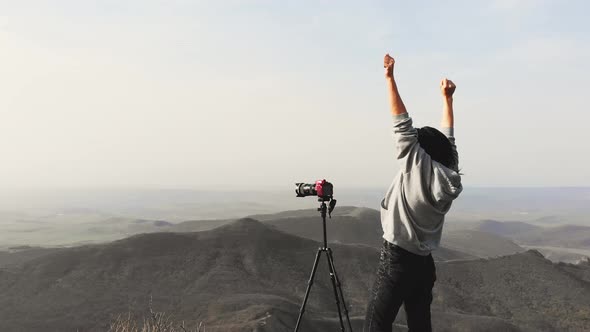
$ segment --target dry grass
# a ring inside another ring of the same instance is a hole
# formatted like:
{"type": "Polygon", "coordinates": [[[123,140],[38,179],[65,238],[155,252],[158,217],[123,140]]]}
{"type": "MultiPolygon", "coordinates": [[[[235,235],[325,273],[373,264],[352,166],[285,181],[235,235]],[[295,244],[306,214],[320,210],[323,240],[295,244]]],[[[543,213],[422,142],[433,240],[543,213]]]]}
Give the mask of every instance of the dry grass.
{"type": "Polygon", "coordinates": [[[109,332],[206,332],[202,322],[195,328],[190,328],[186,327],[184,321],[181,323],[176,322],[168,315],[162,312],[155,312],[153,309],[151,297],[149,303],[149,317],[141,319],[134,318],[131,313],[117,316],[110,326],[109,332]]]}

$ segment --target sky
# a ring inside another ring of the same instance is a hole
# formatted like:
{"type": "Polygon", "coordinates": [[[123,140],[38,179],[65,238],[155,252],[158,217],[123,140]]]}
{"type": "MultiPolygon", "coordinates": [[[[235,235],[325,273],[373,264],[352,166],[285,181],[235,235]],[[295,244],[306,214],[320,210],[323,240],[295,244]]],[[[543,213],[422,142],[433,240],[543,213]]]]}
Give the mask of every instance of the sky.
{"type": "Polygon", "coordinates": [[[337,187],[387,187],[398,170],[382,65],[386,51],[396,58],[396,73],[400,92],[416,126],[439,125],[442,108],[438,87],[440,79],[447,76],[458,85],[455,97],[455,130],[464,186],[590,186],[587,94],[590,74],[590,21],[586,20],[590,5],[587,1],[300,1],[187,1],[183,0],[11,1],[0,0],[0,151],[3,157],[0,178],[3,188],[114,187],[226,189],[236,188],[293,187],[293,183],[326,178],[337,187]]]}

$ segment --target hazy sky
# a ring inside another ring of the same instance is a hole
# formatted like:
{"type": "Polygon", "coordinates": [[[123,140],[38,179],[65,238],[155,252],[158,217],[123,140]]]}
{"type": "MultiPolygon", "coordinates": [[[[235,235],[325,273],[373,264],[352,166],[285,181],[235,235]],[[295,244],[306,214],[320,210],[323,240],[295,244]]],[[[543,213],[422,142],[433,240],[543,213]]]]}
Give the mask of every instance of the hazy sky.
{"type": "Polygon", "coordinates": [[[338,186],[387,186],[397,170],[382,64],[385,51],[395,56],[400,91],[416,125],[439,126],[441,106],[437,82],[445,76],[456,81],[456,135],[465,185],[555,186],[590,185],[588,92],[590,71],[590,3],[586,1],[256,1],[23,1],[0,1],[0,151],[3,157],[0,179],[3,187],[85,186],[227,188],[254,186],[292,186],[293,182],[326,178],[338,186]]]}

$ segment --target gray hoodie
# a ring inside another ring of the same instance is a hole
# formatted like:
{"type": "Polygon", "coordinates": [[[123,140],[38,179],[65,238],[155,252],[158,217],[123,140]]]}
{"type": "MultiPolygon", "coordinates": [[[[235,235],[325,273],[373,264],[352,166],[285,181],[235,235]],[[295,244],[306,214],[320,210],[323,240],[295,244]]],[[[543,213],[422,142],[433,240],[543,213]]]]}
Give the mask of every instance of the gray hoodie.
{"type": "MultiPolygon", "coordinates": [[[[445,215],[451,207],[452,201],[462,192],[461,178],[458,172],[458,165],[449,168],[432,159],[418,143],[417,131],[412,125],[412,120],[407,113],[394,116],[394,137],[397,148],[397,158],[400,165],[400,170],[393,181],[381,203],[381,222],[384,233],[383,238],[389,242],[399,246],[413,253],[421,255],[427,255],[439,246],[445,215]]],[[[442,132],[447,136],[453,147],[453,151],[457,157],[453,128],[442,128],[442,132]]]]}

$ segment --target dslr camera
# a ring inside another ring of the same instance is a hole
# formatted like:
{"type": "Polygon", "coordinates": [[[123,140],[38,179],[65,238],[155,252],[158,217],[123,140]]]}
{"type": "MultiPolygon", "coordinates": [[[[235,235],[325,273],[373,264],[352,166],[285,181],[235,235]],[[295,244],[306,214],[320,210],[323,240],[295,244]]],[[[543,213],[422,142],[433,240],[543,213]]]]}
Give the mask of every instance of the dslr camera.
{"type": "Polygon", "coordinates": [[[332,199],[333,195],[333,185],[329,182],[324,179],[315,181],[315,184],[305,183],[295,183],[296,186],[295,190],[297,197],[316,196],[321,200],[328,201],[332,199]]]}

